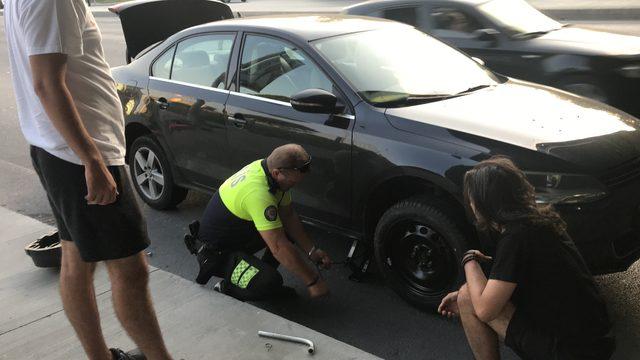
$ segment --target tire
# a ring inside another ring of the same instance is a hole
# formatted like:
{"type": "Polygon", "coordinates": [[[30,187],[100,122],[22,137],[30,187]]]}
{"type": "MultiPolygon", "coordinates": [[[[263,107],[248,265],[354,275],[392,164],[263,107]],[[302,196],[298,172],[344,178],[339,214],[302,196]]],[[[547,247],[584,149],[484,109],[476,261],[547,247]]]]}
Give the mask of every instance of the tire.
{"type": "Polygon", "coordinates": [[[595,77],[587,75],[573,75],[562,78],[557,82],[556,87],[574,94],[585,97],[604,103],[609,103],[610,97],[605,89],[595,77]]]}
{"type": "Polygon", "coordinates": [[[159,145],[150,136],[141,136],[134,141],[129,152],[129,163],[130,173],[135,189],[144,202],[155,209],[162,210],[173,208],[186,198],[188,190],[175,184],[171,168],[166,156],[159,145]]]}
{"type": "Polygon", "coordinates": [[[438,306],[441,300],[448,292],[457,290],[464,280],[464,276],[459,266],[462,255],[467,249],[467,245],[462,227],[457,223],[445,204],[420,198],[414,198],[397,203],[387,210],[379,220],[374,235],[374,254],[376,263],[380,272],[387,283],[397,294],[410,303],[422,309],[432,310],[438,306]]]}

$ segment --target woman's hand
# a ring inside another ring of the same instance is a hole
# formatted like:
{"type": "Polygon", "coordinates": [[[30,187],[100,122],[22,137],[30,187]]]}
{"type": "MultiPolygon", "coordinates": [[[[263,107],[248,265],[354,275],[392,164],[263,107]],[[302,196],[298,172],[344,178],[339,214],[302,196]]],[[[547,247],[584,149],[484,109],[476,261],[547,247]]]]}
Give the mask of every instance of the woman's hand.
{"type": "Polygon", "coordinates": [[[440,304],[438,308],[438,312],[443,316],[450,318],[455,317],[459,315],[459,310],[457,302],[458,292],[459,291],[455,291],[450,293],[444,297],[440,304]]]}

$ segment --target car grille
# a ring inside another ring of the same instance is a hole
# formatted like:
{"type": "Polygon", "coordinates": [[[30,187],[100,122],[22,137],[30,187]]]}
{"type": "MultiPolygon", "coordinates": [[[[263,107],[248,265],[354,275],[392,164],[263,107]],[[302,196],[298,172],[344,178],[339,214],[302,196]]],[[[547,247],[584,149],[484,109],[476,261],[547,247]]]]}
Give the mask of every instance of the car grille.
{"type": "Polygon", "coordinates": [[[640,157],[638,157],[623,163],[609,170],[601,176],[599,178],[607,187],[614,188],[624,185],[640,177],[640,157]]]}

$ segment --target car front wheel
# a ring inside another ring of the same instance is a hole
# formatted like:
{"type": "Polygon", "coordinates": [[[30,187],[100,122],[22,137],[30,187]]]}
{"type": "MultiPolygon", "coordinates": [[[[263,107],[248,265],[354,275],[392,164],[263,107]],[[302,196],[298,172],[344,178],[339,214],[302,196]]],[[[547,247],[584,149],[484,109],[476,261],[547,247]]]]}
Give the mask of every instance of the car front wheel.
{"type": "Polygon", "coordinates": [[[604,88],[596,78],[586,75],[579,75],[575,76],[569,76],[562,79],[558,82],[557,87],[563,90],[604,103],[608,103],[610,99],[604,88]]]}
{"type": "Polygon", "coordinates": [[[166,157],[159,145],[151,138],[147,136],[142,136],[133,142],[129,155],[129,164],[131,177],[134,185],[138,193],[145,203],[156,209],[161,210],[172,208],[184,200],[188,192],[188,190],[174,184],[171,169],[166,157]]]}
{"type": "Polygon", "coordinates": [[[436,307],[447,293],[456,290],[462,284],[464,277],[458,265],[467,246],[463,233],[452,216],[446,210],[446,205],[423,199],[410,199],[399,202],[387,210],[379,220],[374,237],[374,252],[377,265],[386,282],[396,293],[409,302],[421,308],[432,309],[436,307]]]}

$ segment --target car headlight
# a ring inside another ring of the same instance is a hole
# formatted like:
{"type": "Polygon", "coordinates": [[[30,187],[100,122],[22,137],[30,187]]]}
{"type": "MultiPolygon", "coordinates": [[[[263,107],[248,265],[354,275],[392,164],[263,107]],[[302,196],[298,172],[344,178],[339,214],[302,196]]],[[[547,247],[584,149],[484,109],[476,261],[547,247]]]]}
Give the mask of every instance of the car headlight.
{"type": "Polygon", "coordinates": [[[525,172],[530,183],[534,186],[536,193],[536,202],[540,204],[574,204],[592,202],[603,198],[607,196],[606,188],[597,180],[591,176],[574,174],[547,173],[533,172],[525,172]]]}
{"type": "Polygon", "coordinates": [[[619,73],[626,77],[631,78],[640,78],[640,64],[633,64],[635,65],[631,65],[625,66],[619,69],[619,73]]]}

